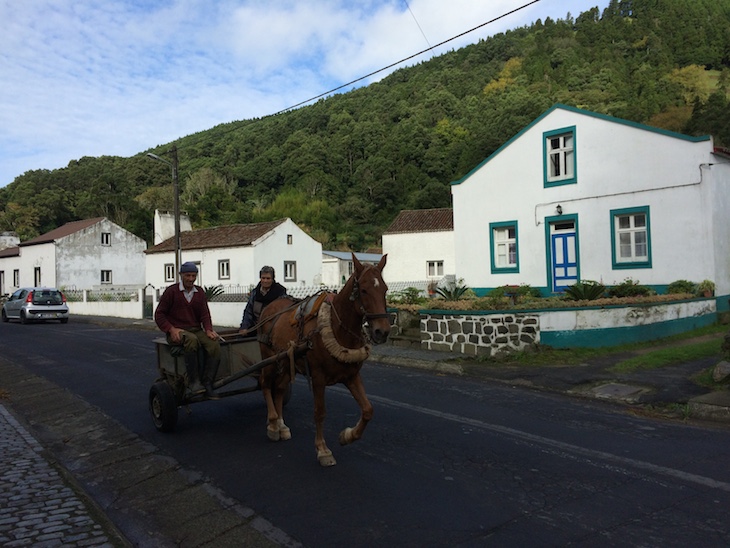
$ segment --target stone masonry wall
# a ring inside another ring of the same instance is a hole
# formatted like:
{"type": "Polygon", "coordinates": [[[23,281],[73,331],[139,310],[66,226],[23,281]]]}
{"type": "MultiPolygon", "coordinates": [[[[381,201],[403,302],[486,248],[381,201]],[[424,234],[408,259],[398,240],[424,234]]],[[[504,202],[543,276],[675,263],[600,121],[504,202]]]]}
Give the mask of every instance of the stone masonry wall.
{"type": "Polygon", "coordinates": [[[456,314],[431,314],[421,315],[421,348],[430,350],[460,353],[475,356],[479,355],[492,356],[504,352],[524,350],[539,343],[539,316],[531,314],[500,314],[478,315],[456,314]]]}

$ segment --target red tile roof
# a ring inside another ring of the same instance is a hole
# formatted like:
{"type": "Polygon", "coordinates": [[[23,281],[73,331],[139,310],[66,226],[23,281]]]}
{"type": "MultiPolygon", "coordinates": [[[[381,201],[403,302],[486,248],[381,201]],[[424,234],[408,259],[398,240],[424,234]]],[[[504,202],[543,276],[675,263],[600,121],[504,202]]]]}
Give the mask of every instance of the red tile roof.
{"type": "MultiPolygon", "coordinates": [[[[180,234],[181,240],[181,249],[185,250],[230,247],[250,246],[255,241],[286,221],[286,219],[281,219],[276,221],[248,224],[231,225],[190,231],[185,231],[180,234]]],[[[158,253],[174,251],[175,247],[174,236],[146,250],[146,253],[158,253]]]]}
{"type": "Polygon", "coordinates": [[[452,231],[454,227],[453,218],[453,209],[449,208],[440,208],[438,209],[414,210],[402,210],[390,226],[385,230],[384,234],[411,233],[423,232],[452,231]]]}
{"type": "Polygon", "coordinates": [[[19,244],[19,246],[25,246],[41,244],[54,242],[59,239],[75,233],[87,228],[105,219],[105,217],[98,217],[96,218],[70,222],[63,225],[46,233],[19,244]]]}

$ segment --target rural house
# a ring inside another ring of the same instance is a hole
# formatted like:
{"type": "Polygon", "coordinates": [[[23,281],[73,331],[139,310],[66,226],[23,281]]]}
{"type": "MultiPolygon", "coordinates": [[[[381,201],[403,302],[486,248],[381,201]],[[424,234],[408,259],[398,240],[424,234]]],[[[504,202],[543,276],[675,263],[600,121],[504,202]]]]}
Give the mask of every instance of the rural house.
{"type": "Polygon", "coordinates": [[[398,285],[410,285],[417,287],[432,282],[437,282],[446,276],[456,275],[456,266],[454,258],[454,211],[448,208],[421,210],[402,210],[382,235],[383,253],[388,255],[387,265],[383,272],[383,279],[394,289],[398,285]]]}
{"type": "MultiPolygon", "coordinates": [[[[197,284],[203,286],[231,286],[246,289],[258,283],[260,267],[267,265],[274,267],[277,281],[289,289],[305,286],[317,286],[321,283],[322,251],[321,244],[313,239],[290,219],[285,219],[268,222],[232,225],[181,232],[181,248],[182,262],[195,262],[199,269],[197,284]]],[[[175,245],[174,236],[146,250],[146,282],[155,288],[163,289],[177,280],[175,269],[175,245]]]]}
{"type": "Polygon", "coordinates": [[[105,287],[143,287],[145,282],[143,253],[146,247],[144,240],[103,217],[65,223],[60,227],[27,241],[0,251],[0,294],[11,293],[22,286],[50,286],[69,289],[97,289],[105,287]]]}
{"type": "MultiPolygon", "coordinates": [[[[504,285],[527,284],[551,295],[580,280],[595,280],[611,286],[629,278],[663,293],[669,283],[681,279],[697,282],[707,279],[716,282],[716,295],[730,294],[730,151],[713,146],[712,137],[691,137],[568,106],[557,104],[540,116],[459,181],[452,182],[456,274],[479,294],[504,285]]],[[[429,249],[429,239],[421,239],[419,247],[429,249]]]]}
{"type": "MultiPolygon", "coordinates": [[[[351,252],[329,251],[322,251],[322,284],[330,288],[338,287],[344,284],[353,272],[354,268],[351,252]]],[[[354,254],[362,264],[368,264],[377,265],[382,258],[382,254],[370,253],[358,253],[354,254]]]]}

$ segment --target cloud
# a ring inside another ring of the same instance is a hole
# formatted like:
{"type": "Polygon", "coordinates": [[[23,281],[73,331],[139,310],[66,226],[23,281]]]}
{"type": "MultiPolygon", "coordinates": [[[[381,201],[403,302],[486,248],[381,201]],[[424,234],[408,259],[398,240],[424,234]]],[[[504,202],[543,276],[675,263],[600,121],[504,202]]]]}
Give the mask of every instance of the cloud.
{"type": "MultiPolygon", "coordinates": [[[[470,0],[275,0],[156,0],[118,0],[110,3],[91,0],[36,0],[32,2],[0,2],[0,19],[5,24],[0,37],[0,171],[0,187],[30,169],[55,169],[83,156],[119,155],[128,156],[218,124],[272,114],[398,61],[529,2],[516,0],[477,2],[470,0]]],[[[407,63],[411,65],[501,31],[523,25],[550,11],[566,12],[575,4],[591,7],[585,0],[543,0],[526,9],[407,63]]],[[[385,71],[357,85],[364,85],[387,75],[385,71]]]]}

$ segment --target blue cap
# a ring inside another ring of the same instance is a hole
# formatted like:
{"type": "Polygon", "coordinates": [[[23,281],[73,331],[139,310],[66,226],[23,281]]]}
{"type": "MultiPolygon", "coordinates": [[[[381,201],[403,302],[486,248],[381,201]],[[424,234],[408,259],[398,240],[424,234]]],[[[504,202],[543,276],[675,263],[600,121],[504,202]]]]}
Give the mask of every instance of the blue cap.
{"type": "Polygon", "coordinates": [[[181,265],[180,269],[180,273],[198,273],[198,269],[196,265],[192,262],[186,262],[181,265]]]}

